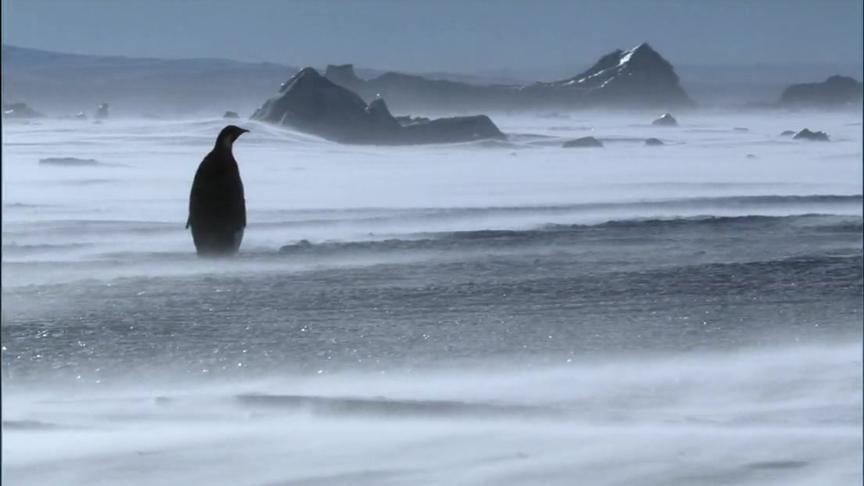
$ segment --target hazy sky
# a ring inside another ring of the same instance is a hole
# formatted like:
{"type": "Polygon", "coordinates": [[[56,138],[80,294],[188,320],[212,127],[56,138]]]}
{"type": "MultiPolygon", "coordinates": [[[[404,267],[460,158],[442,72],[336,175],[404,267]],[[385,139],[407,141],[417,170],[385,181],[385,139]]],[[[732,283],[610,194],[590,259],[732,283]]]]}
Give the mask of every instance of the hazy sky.
{"type": "Polygon", "coordinates": [[[646,39],[675,64],[835,63],[859,64],[862,58],[862,0],[546,0],[522,1],[440,0],[430,1],[362,0],[256,0],[2,0],[2,43],[66,52],[161,57],[221,57],[252,61],[270,61],[299,65],[351,62],[362,66],[420,71],[448,70],[467,72],[490,69],[584,65],[615,48],[627,48],[646,39]]]}

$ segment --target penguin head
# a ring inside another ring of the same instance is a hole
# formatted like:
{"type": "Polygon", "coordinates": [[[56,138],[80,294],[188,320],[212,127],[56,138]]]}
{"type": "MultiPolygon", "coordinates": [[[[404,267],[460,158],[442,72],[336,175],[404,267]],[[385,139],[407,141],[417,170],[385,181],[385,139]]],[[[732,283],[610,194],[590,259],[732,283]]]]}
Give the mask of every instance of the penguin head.
{"type": "Polygon", "coordinates": [[[238,127],[234,125],[228,125],[221,131],[217,138],[217,147],[230,149],[237,138],[244,133],[249,132],[249,130],[238,127]]]}

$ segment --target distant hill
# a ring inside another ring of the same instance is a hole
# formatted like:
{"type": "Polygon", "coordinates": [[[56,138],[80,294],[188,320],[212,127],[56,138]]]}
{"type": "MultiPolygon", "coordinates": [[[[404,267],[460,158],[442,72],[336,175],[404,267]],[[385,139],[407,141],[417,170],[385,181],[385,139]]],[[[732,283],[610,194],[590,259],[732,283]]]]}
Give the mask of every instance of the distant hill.
{"type": "Polygon", "coordinates": [[[715,106],[728,107],[740,106],[746,103],[759,103],[772,104],[778,99],[785,88],[791,84],[809,82],[825,78],[834,73],[839,73],[861,79],[864,68],[858,59],[854,62],[846,64],[831,63],[811,64],[772,64],[768,63],[752,65],[714,65],[704,64],[700,65],[686,64],[675,67],[682,79],[682,84],[689,94],[703,106],[715,106]]]}
{"type": "Polygon", "coordinates": [[[778,102],[781,106],[799,108],[803,107],[820,108],[841,108],[845,107],[860,108],[862,101],[862,83],[853,78],[837,75],[828,77],[824,82],[794,84],[785,89],[778,102]]]}
{"type": "Polygon", "coordinates": [[[142,115],[147,113],[172,115],[197,113],[220,114],[228,109],[247,115],[281,83],[297,72],[297,68],[271,63],[249,63],[220,59],[187,59],[177,60],[65,54],[4,45],[2,49],[2,98],[4,103],[25,102],[38,110],[56,115],[93,111],[99,103],[108,102],[114,114],[142,115]]]}

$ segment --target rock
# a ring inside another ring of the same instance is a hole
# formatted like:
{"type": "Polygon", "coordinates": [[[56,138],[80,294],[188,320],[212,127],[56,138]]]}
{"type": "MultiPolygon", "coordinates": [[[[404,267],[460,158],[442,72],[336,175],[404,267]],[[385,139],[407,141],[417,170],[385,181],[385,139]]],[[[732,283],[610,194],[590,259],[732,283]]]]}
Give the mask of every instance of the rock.
{"type": "Polygon", "coordinates": [[[93,166],[103,165],[95,159],[83,159],[72,157],[52,157],[50,158],[44,158],[39,160],[40,164],[70,167],[93,166]]]}
{"type": "Polygon", "coordinates": [[[369,104],[366,110],[372,123],[378,127],[378,129],[385,131],[397,131],[401,126],[397,120],[391,114],[385,102],[382,98],[377,98],[369,104]]]}
{"type": "Polygon", "coordinates": [[[837,108],[846,106],[857,107],[862,104],[862,83],[853,78],[835,75],[830,77],[826,81],[819,83],[807,83],[791,85],[784,90],[778,103],[781,107],[789,107],[837,108]]]}
{"type": "Polygon", "coordinates": [[[800,140],[818,141],[822,141],[826,142],[829,141],[829,137],[827,133],[820,131],[810,131],[809,129],[805,128],[794,135],[793,139],[800,140]]]}
{"type": "Polygon", "coordinates": [[[309,240],[303,239],[294,244],[285,245],[279,248],[279,253],[283,253],[300,252],[312,250],[315,246],[309,240]]]}
{"type": "Polygon", "coordinates": [[[490,138],[502,139],[506,138],[487,116],[478,116],[446,118],[433,120],[408,118],[406,122],[393,117],[383,99],[378,98],[368,105],[354,92],[329,80],[312,68],[305,68],[283,84],[278,95],[268,100],[253,114],[252,119],[283,125],[342,143],[373,144],[409,144],[462,142],[490,138]]]}
{"type": "Polygon", "coordinates": [[[42,114],[34,110],[25,103],[2,104],[3,118],[16,119],[38,118],[43,116],[42,114]]]}
{"type": "Polygon", "coordinates": [[[643,43],[627,51],[617,50],[602,57],[590,68],[574,77],[544,85],[562,90],[571,90],[581,93],[587,104],[621,105],[629,107],[686,107],[694,104],[679,83],[679,79],[672,65],[658,53],[647,43],[643,43]]]}
{"type": "Polygon", "coordinates": [[[223,115],[224,120],[225,119],[238,119],[239,117],[238,113],[233,111],[226,111],[223,115]]]}
{"type": "Polygon", "coordinates": [[[100,119],[105,119],[109,117],[109,103],[101,103],[97,108],[95,115],[95,118],[100,119]]]}
{"type": "Polygon", "coordinates": [[[78,112],[74,117],[75,119],[80,120],[87,120],[87,117],[85,113],[83,112],[78,112]]]}
{"type": "Polygon", "coordinates": [[[402,127],[405,143],[417,144],[438,143],[445,143],[491,139],[502,140],[507,138],[497,127],[488,116],[481,115],[466,116],[442,118],[416,123],[402,127]]]}
{"type": "Polygon", "coordinates": [[[648,146],[660,146],[665,145],[660,139],[654,138],[649,138],[645,140],[645,145],[648,146]]]}
{"type": "Polygon", "coordinates": [[[371,143],[385,137],[373,130],[366,104],[360,97],[351,91],[335,84],[322,76],[314,68],[304,68],[281,86],[278,95],[268,100],[253,114],[252,119],[279,124],[341,142],[352,143],[371,143]]]}
{"type": "Polygon", "coordinates": [[[754,154],[746,154],[745,158],[746,157],[748,159],[758,159],[758,157],[754,154]]]}
{"type": "Polygon", "coordinates": [[[107,119],[109,115],[109,107],[108,103],[102,103],[98,106],[94,116],[95,119],[107,119]]]}
{"type": "Polygon", "coordinates": [[[603,143],[595,137],[591,136],[587,136],[564,142],[562,147],[567,148],[590,147],[603,147],[603,143]]]}
{"type": "Polygon", "coordinates": [[[656,126],[677,127],[678,123],[676,119],[669,113],[665,113],[660,117],[652,121],[652,125],[656,126]]]}
{"type": "Polygon", "coordinates": [[[779,134],[781,135],[779,136],[791,136],[795,135],[795,131],[791,130],[785,130],[779,134]]]}
{"type": "Polygon", "coordinates": [[[749,129],[744,127],[733,127],[733,131],[740,132],[749,132],[749,129]]]}

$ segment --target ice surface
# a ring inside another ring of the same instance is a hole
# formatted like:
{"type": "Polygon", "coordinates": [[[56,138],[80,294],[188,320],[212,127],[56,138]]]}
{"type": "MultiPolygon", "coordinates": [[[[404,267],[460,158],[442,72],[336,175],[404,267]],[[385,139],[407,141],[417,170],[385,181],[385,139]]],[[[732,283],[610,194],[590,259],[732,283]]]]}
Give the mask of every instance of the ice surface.
{"type": "Polygon", "coordinates": [[[584,113],[551,117],[495,116],[510,141],[417,147],[352,147],[252,122],[237,123],[252,130],[234,146],[246,190],[249,223],[240,256],[230,261],[198,260],[184,225],[192,176],[225,122],[217,119],[164,121],[111,119],[100,125],[58,120],[3,125],[3,479],[15,484],[843,484],[861,481],[862,164],[860,114],[772,113],[676,113],[680,128],[656,128],[647,115],[584,113]],[[831,143],[812,144],[778,136],[805,126],[830,133],[831,143]],[[107,166],[57,167],[38,163],[51,156],[96,159],[107,166]],[[604,148],[587,151],[561,149],[562,141],[588,135],[604,141],[604,148]],[[645,147],[648,137],[663,139],[663,147],[645,147]]]}

